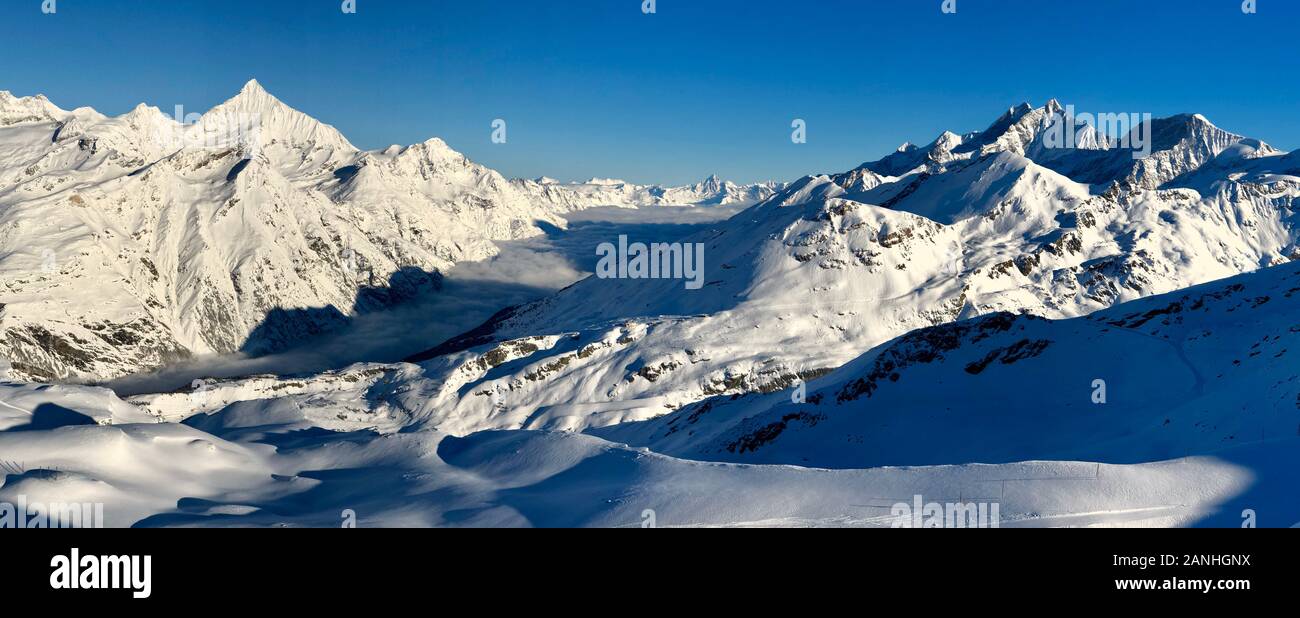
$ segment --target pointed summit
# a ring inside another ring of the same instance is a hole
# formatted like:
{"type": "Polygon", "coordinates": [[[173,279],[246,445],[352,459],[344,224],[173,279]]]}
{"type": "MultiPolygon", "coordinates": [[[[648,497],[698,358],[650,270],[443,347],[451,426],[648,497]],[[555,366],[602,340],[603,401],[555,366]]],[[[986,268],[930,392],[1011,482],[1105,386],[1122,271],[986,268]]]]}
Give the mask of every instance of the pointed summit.
{"type": "Polygon", "coordinates": [[[955,144],[960,144],[962,137],[950,131],[944,130],[933,143],[935,147],[950,147],[955,144]]]}
{"type": "Polygon", "coordinates": [[[398,157],[413,157],[427,161],[436,162],[448,161],[453,162],[468,162],[467,156],[454,149],[441,138],[434,137],[423,142],[400,150],[398,157]]]}
{"type": "Polygon", "coordinates": [[[255,79],[250,79],[236,95],[218,107],[223,108],[233,108],[243,111],[268,111],[270,107],[286,106],[277,98],[271,94],[255,79]]]}
{"type": "Polygon", "coordinates": [[[712,174],[700,183],[696,185],[696,189],[703,192],[713,194],[723,191],[726,187],[726,184],[718,174],[712,174]]]}
{"type": "Polygon", "coordinates": [[[165,114],[158,108],[142,102],[135,106],[132,110],[121,117],[134,125],[145,127],[157,127],[175,123],[174,119],[171,118],[165,114]]]}
{"type": "Polygon", "coordinates": [[[320,122],[308,115],[294,109],[267,91],[257,79],[251,79],[241,89],[238,94],[205,113],[203,122],[213,130],[254,137],[265,145],[275,144],[298,152],[290,159],[337,163],[357,153],[357,149],[333,127],[320,122]]]}

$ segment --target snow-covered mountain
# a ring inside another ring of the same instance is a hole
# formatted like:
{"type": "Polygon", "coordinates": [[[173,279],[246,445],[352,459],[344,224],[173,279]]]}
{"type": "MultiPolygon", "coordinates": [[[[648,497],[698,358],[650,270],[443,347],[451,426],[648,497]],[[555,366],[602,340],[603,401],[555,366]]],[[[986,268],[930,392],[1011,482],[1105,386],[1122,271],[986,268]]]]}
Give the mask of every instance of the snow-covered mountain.
{"type": "MultiPolygon", "coordinates": [[[[188,390],[120,399],[105,388],[20,383],[33,375],[24,356],[0,365],[0,501],[105,502],[108,525],[334,525],[345,508],[371,526],[898,526],[893,507],[913,500],[996,503],[1004,526],[1240,525],[1243,509],[1258,510],[1262,526],[1291,526],[1300,516],[1293,475],[1299,457],[1300,377],[1290,359],[1299,349],[1300,256],[1295,211],[1300,205],[1298,158],[1220,130],[1196,115],[1156,121],[1147,160],[1086,127],[1072,148],[1056,148],[1045,138],[1066,111],[1054,103],[1013,108],[982,133],[946,133],[927,147],[910,147],[847,172],[803,178],[712,229],[682,240],[704,244],[703,289],[689,290],[680,279],[586,279],[544,300],[504,310],[488,323],[406,363],[358,365],[317,374],[203,381],[188,390]]],[[[352,155],[327,130],[309,125],[204,165],[186,164],[197,152],[159,153],[157,144],[190,141],[165,122],[146,131],[86,111],[66,112],[31,98],[13,107],[0,144],[63,172],[0,176],[6,260],[35,260],[14,237],[29,230],[67,240],[104,264],[123,264],[103,248],[133,249],[124,230],[136,230],[162,256],[193,227],[211,240],[193,255],[228,257],[261,245],[274,229],[274,252],[293,245],[305,211],[380,247],[414,251],[449,232],[446,225],[404,237],[375,214],[436,207],[443,220],[504,223],[472,199],[485,181],[495,195],[524,195],[523,183],[485,179],[440,143],[352,155]],[[222,182],[235,184],[228,199],[261,199],[262,209],[230,206],[242,218],[265,223],[224,229],[218,203],[222,182]],[[144,206],[109,201],[110,190],[152,179],[144,206]],[[322,202],[360,211],[343,222],[307,205],[318,193],[322,202]],[[77,206],[80,219],[57,218],[71,190],[98,210],[77,206]],[[146,154],[161,158],[134,176],[109,173],[146,154]],[[77,148],[50,153],[59,136],[65,128],[77,148]],[[82,141],[104,160],[81,165],[82,141]]],[[[18,283],[29,304],[6,329],[48,318],[47,298],[68,315],[85,302],[69,290],[113,290],[127,275],[83,258],[76,269],[18,283]]],[[[360,309],[390,302],[403,288],[380,285],[361,293],[360,309]]],[[[518,212],[556,213],[578,206],[525,196],[518,212]]],[[[63,335],[37,341],[62,355],[90,345],[63,335]]],[[[273,113],[272,129],[298,123],[294,115],[273,113]]],[[[226,122],[242,125],[247,108],[235,104],[226,122]]],[[[194,284],[167,278],[171,291],[194,284]]]]}
{"type": "Polygon", "coordinates": [[[538,222],[564,227],[563,213],[592,205],[721,202],[763,195],[762,190],[716,182],[675,190],[608,186],[609,200],[586,188],[512,181],[456,152],[440,140],[376,151],[357,150],[339,131],[285,105],[252,80],[235,97],[185,125],[144,104],[114,119],[85,108],[65,112],[41,96],[18,98],[0,91],[0,353],[11,361],[15,376],[33,380],[106,379],[163,365],[176,358],[211,353],[274,351],[294,339],[335,328],[355,313],[379,309],[437,285],[442,273],[457,261],[486,259],[499,251],[494,242],[542,234],[538,222]]]}
{"type": "Polygon", "coordinates": [[[580,429],[651,418],[708,397],[780,390],[801,379],[822,376],[885,341],[916,329],[999,312],[1067,318],[1300,258],[1295,211],[1300,205],[1300,171],[1293,156],[1216,128],[1199,115],[1153,121],[1150,158],[1135,160],[1133,150],[1084,127],[1072,148],[1055,147],[1046,136],[1066,119],[1066,109],[1054,101],[1041,108],[1013,107],[984,131],[961,136],[948,132],[925,148],[909,147],[847,173],[807,177],[707,232],[683,240],[705,244],[703,290],[685,290],[680,279],[588,279],[541,301],[504,311],[485,326],[411,360],[424,363],[424,375],[409,405],[444,430],[456,433],[495,428],[580,429]]]}
{"type": "Polygon", "coordinates": [[[615,179],[592,179],[584,183],[561,183],[553,179],[516,180],[517,185],[537,201],[573,210],[603,206],[628,207],[663,206],[700,206],[751,205],[771,197],[786,185],[780,183],[770,182],[747,185],[741,185],[723,180],[714,174],[700,183],[678,187],[666,187],[659,185],[639,185],[615,179]]]}

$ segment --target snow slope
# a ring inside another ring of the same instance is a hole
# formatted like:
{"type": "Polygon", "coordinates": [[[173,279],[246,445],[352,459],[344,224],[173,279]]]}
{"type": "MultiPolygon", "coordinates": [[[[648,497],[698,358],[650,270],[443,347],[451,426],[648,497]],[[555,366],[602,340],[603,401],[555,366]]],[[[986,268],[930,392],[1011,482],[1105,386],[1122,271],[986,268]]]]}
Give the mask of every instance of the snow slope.
{"type": "Polygon", "coordinates": [[[710,399],[655,420],[592,431],[598,435],[676,456],[711,460],[842,468],[1036,460],[1072,460],[1135,463],[1214,454],[1241,445],[1275,444],[1300,447],[1300,374],[1294,355],[1300,347],[1300,265],[1291,264],[1126,304],[1085,317],[1058,321],[1003,313],[915,331],[886,344],[806,387],[806,397],[792,392],[710,399]]]}
{"type": "MultiPolygon", "coordinates": [[[[300,404],[286,399],[232,404],[218,412],[177,423],[92,425],[0,433],[0,503],[102,503],[106,526],[339,526],[354,514],[359,526],[481,526],[700,527],[704,526],[889,527],[899,525],[894,506],[915,501],[998,504],[1002,526],[1237,526],[1244,507],[1258,511],[1260,526],[1285,526],[1300,518],[1300,508],[1289,477],[1298,462],[1294,441],[1244,445],[1209,456],[1128,465],[1054,462],[849,470],[722,464],[679,459],[581,434],[519,431],[487,432],[458,438],[424,428],[382,433],[360,424],[326,430],[307,420],[300,404]]],[[[52,386],[60,398],[77,397],[84,387],[52,386]]]]}

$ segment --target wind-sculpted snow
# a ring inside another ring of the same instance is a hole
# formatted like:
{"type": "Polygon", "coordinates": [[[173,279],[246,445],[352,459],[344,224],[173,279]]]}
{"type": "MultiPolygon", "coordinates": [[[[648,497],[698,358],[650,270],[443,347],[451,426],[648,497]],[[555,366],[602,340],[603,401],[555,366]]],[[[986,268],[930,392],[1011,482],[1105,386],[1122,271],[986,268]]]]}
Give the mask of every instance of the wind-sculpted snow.
{"type": "MultiPolygon", "coordinates": [[[[997,505],[1001,527],[1080,526],[1236,526],[1244,507],[1259,511],[1261,526],[1287,525],[1300,515],[1289,476],[1299,462],[1292,442],[1246,444],[1212,455],[1133,465],[1051,462],[850,470],[720,464],[676,458],[582,434],[520,431],[486,432],[458,438],[420,426],[378,431],[364,420],[341,421],[329,428],[320,427],[306,407],[290,399],[235,403],[179,423],[136,423],[118,414],[131,406],[100,390],[55,385],[40,392],[63,404],[81,401],[113,409],[103,424],[68,424],[0,433],[0,503],[34,505],[102,504],[103,519],[82,525],[154,527],[447,526],[711,527],[715,526],[892,527],[913,525],[911,517],[900,517],[897,506],[925,502],[997,505]]],[[[30,397],[23,405],[49,406],[30,397]]]]}

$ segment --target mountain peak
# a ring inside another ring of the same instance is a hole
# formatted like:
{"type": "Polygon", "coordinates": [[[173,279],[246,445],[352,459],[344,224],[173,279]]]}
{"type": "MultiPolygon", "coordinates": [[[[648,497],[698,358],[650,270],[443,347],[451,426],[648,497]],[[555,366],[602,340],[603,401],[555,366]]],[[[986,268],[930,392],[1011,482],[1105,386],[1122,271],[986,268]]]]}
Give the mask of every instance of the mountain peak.
{"type": "Polygon", "coordinates": [[[954,132],[945,130],[938,137],[935,142],[940,145],[950,143],[954,141],[959,142],[962,138],[954,132]]]}
{"type": "Polygon", "coordinates": [[[1218,128],[1208,118],[1201,114],[1197,113],[1183,113],[1171,117],[1170,120],[1191,125],[1218,128]]]}
{"type": "Polygon", "coordinates": [[[7,91],[0,91],[0,126],[28,121],[40,121],[57,120],[64,117],[68,114],[50,102],[45,96],[40,94],[27,97],[18,97],[7,91]]]}
{"type": "Polygon", "coordinates": [[[237,95],[218,107],[232,107],[247,111],[265,111],[270,108],[284,105],[280,100],[271,94],[255,79],[251,79],[241,89],[237,95]]]}
{"type": "Polygon", "coordinates": [[[424,158],[432,160],[456,160],[465,159],[464,155],[454,149],[442,139],[438,137],[434,137],[414,146],[406,151],[417,150],[424,158]]]}
{"type": "Polygon", "coordinates": [[[1034,106],[1027,102],[1022,102],[1021,104],[1008,108],[1007,112],[1003,115],[1003,119],[1017,119],[1034,110],[1034,106]]]}
{"type": "Polygon", "coordinates": [[[332,150],[340,157],[357,150],[335,128],[289,106],[267,91],[257,79],[251,79],[243,86],[238,94],[210,110],[205,116],[205,121],[243,132],[254,133],[267,143],[278,142],[291,147],[309,150],[321,149],[332,150]]]}

